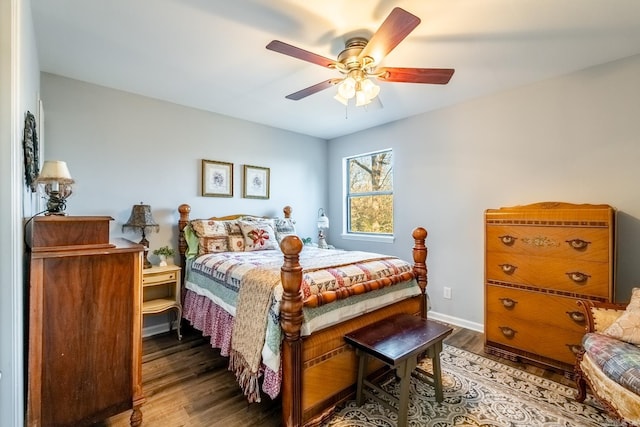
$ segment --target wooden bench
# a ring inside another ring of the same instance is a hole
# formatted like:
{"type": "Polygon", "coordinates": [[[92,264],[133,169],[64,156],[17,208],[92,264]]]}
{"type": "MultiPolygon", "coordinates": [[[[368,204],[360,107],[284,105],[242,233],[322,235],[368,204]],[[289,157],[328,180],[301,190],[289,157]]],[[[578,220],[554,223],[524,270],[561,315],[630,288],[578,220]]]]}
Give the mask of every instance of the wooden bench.
{"type": "Polygon", "coordinates": [[[407,314],[400,314],[382,320],[345,335],[345,340],[354,347],[359,358],[357,382],[356,403],[361,406],[365,394],[390,410],[395,411],[393,407],[370,391],[375,390],[387,397],[398,405],[398,427],[406,427],[409,405],[409,388],[411,375],[415,370],[426,376],[435,389],[435,397],[437,402],[442,402],[443,394],[441,377],[440,356],[442,349],[442,342],[445,337],[452,333],[453,329],[445,325],[415,316],[407,314]],[[365,378],[365,370],[369,356],[373,357],[383,362],[390,367],[396,370],[396,376],[400,382],[400,396],[396,398],[365,378]],[[432,359],[433,373],[429,373],[417,367],[418,360],[425,352],[428,357],[432,359]]]}

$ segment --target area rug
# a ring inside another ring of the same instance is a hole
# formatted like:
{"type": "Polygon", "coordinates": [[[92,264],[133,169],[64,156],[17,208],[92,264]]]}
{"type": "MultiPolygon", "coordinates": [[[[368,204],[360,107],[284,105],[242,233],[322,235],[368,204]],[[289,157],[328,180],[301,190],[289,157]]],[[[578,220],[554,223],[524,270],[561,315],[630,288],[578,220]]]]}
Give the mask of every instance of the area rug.
{"type": "MultiPolygon", "coordinates": [[[[455,426],[490,427],[529,427],[534,426],[555,427],[582,426],[589,427],[601,426],[612,427],[622,425],[609,416],[603,408],[589,394],[584,403],[575,402],[575,389],[525,372],[489,359],[445,344],[441,357],[443,377],[444,401],[439,404],[435,402],[434,389],[424,381],[412,377],[408,426],[436,427],[455,426]]],[[[397,415],[369,398],[361,407],[356,406],[355,401],[350,401],[340,408],[334,416],[323,425],[327,427],[366,426],[396,427],[397,415]]],[[[398,396],[398,383],[391,378],[383,382],[383,388],[394,395],[398,396]]],[[[430,359],[420,362],[423,369],[430,371],[430,359]]]]}

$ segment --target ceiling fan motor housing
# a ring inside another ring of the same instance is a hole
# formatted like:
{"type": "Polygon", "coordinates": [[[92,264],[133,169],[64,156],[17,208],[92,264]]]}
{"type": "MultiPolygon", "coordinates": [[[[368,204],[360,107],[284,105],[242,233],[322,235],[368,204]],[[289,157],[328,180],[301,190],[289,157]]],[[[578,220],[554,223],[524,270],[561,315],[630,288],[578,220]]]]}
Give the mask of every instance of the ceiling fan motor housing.
{"type": "Polygon", "coordinates": [[[354,69],[363,69],[365,64],[359,59],[359,55],[367,44],[368,40],[362,37],[355,37],[348,40],[345,45],[345,49],[341,51],[337,58],[338,59],[337,63],[344,65],[344,73],[354,69]]]}

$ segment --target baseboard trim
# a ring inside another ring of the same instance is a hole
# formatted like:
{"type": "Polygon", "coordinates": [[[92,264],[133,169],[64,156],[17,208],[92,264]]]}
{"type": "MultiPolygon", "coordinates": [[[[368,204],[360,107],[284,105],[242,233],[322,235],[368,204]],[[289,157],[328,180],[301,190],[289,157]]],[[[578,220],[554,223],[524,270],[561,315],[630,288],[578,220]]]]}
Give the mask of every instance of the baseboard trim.
{"type": "Polygon", "coordinates": [[[142,337],[144,338],[168,332],[171,330],[169,321],[161,323],[142,328],[142,337]]]}
{"type": "Polygon", "coordinates": [[[467,320],[452,316],[432,311],[428,311],[428,318],[430,318],[450,324],[472,330],[477,332],[484,333],[484,325],[474,322],[467,321],[467,320]]]}

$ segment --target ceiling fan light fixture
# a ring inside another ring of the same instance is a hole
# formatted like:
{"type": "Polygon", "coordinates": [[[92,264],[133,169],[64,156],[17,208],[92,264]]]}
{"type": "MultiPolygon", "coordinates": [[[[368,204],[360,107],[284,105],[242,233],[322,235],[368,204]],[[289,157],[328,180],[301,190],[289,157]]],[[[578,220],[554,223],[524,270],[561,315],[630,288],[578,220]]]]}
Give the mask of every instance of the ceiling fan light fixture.
{"type": "Polygon", "coordinates": [[[374,99],[379,93],[380,91],[380,87],[372,82],[370,79],[366,79],[361,82],[361,90],[365,93],[367,98],[370,100],[374,99]]]}
{"type": "Polygon", "coordinates": [[[356,81],[352,76],[348,76],[339,84],[338,89],[338,94],[343,98],[348,100],[354,97],[356,93],[356,81]]]}
{"type": "Polygon", "coordinates": [[[338,90],[335,99],[345,105],[348,105],[349,100],[355,97],[355,104],[357,107],[369,104],[380,92],[380,87],[367,78],[357,80],[349,76],[342,81],[338,86],[338,90]]]}
{"type": "Polygon", "coordinates": [[[345,98],[340,95],[340,93],[337,93],[334,97],[334,99],[346,106],[348,105],[348,103],[349,99],[345,98]]]}

